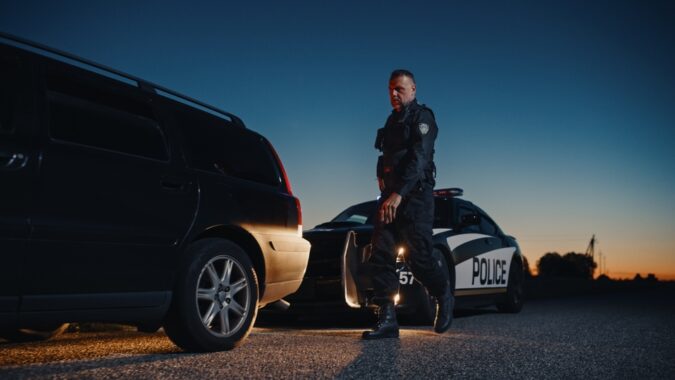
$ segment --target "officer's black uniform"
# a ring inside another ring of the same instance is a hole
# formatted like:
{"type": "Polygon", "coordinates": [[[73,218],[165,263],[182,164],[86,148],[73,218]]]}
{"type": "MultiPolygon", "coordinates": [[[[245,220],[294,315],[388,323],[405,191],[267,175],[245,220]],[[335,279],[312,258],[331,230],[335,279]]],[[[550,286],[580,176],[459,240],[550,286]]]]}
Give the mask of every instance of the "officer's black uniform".
{"type": "Polygon", "coordinates": [[[432,296],[440,297],[448,292],[449,276],[446,268],[442,267],[440,258],[434,256],[432,241],[432,231],[434,215],[434,200],[432,192],[435,184],[435,168],[433,160],[434,144],[438,131],[433,112],[427,107],[414,100],[399,111],[394,110],[387,120],[385,127],[378,130],[375,147],[381,151],[377,171],[378,177],[384,184],[379,202],[386,200],[389,195],[395,192],[402,196],[402,201],[397,210],[393,223],[385,224],[376,218],[375,230],[372,239],[373,248],[368,267],[371,275],[374,291],[373,302],[380,306],[392,303],[399,286],[399,280],[396,275],[396,258],[398,245],[404,246],[407,252],[406,259],[414,275],[427,289],[432,296]]]}

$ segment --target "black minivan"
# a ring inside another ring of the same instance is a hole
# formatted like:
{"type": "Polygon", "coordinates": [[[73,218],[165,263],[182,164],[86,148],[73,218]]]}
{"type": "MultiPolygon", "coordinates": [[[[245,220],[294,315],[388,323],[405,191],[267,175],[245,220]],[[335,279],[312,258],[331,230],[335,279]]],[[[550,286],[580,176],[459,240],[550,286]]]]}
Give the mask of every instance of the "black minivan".
{"type": "Polygon", "coordinates": [[[49,336],[63,329],[63,323],[79,321],[123,322],[153,330],[162,326],[174,343],[189,351],[211,351],[233,348],[245,339],[254,324],[258,309],[298,290],[307,266],[310,244],[302,238],[301,203],[294,195],[282,164],[268,139],[246,128],[238,117],[162,87],[75,56],[3,33],[0,37],[0,276],[0,337],[16,341],[49,336]]]}

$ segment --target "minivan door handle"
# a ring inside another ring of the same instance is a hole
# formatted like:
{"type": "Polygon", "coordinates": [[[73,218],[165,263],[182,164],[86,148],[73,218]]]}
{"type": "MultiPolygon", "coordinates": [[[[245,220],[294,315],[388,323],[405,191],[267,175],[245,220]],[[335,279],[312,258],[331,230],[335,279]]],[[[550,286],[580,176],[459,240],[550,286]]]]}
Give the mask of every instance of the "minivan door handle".
{"type": "Polygon", "coordinates": [[[0,170],[15,170],[20,169],[24,167],[27,161],[27,155],[20,153],[14,152],[0,151],[0,170]]]}
{"type": "Polygon", "coordinates": [[[177,192],[185,192],[189,186],[189,182],[179,178],[173,177],[165,177],[160,180],[162,188],[168,191],[177,192]]]}

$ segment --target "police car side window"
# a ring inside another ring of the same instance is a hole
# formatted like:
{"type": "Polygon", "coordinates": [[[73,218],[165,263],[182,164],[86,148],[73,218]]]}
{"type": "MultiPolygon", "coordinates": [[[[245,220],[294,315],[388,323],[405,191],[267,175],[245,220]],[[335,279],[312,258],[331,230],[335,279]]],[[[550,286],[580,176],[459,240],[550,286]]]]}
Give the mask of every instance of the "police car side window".
{"type": "Polygon", "coordinates": [[[436,228],[452,228],[452,212],[451,207],[452,203],[450,200],[443,198],[435,198],[435,211],[433,227],[436,228]]]}
{"type": "Polygon", "coordinates": [[[461,221],[463,216],[468,215],[472,215],[476,214],[476,210],[465,205],[461,205],[459,208],[458,217],[458,225],[462,226],[461,232],[466,233],[477,233],[481,231],[478,225],[461,225],[461,221]]]}
{"type": "Polygon", "coordinates": [[[486,215],[481,213],[480,216],[481,216],[480,229],[481,233],[487,234],[489,235],[496,236],[497,234],[497,230],[493,223],[491,221],[486,215]]]}

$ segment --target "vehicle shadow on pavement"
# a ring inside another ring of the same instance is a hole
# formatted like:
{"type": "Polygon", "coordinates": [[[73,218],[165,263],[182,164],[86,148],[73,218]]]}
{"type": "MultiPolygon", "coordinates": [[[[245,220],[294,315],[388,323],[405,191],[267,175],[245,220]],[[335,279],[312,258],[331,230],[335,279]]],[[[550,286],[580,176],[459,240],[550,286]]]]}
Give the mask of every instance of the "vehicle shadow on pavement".
{"type": "MultiPolygon", "coordinates": [[[[292,329],[335,328],[371,328],[376,322],[376,317],[374,313],[369,311],[355,311],[339,313],[323,313],[318,311],[301,314],[267,313],[259,314],[255,327],[292,329]]],[[[457,309],[454,312],[454,318],[465,318],[484,315],[498,314],[498,310],[485,308],[457,309]]],[[[399,323],[403,326],[418,326],[410,316],[402,315],[398,317],[399,323]]]]}
{"type": "Polygon", "coordinates": [[[171,342],[162,332],[149,334],[127,331],[113,331],[111,332],[85,333],[66,333],[52,340],[43,342],[26,342],[22,343],[2,342],[0,345],[3,355],[0,355],[0,376],[5,368],[13,366],[33,366],[50,368],[56,362],[60,362],[59,368],[66,365],[70,368],[90,366],[85,363],[98,363],[105,366],[110,360],[119,364],[134,363],[127,355],[141,355],[133,358],[139,362],[148,361],[153,361],[175,357],[174,354],[183,352],[171,342]],[[73,361],[64,365],[64,361],[73,361]]]}
{"type": "MultiPolygon", "coordinates": [[[[35,363],[31,364],[32,370],[47,373],[51,376],[57,376],[63,374],[68,374],[81,373],[91,370],[112,369],[119,368],[131,365],[139,365],[160,362],[168,362],[194,356],[205,355],[201,353],[187,353],[180,351],[174,352],[166,352],[142,356],[124,357],[118,357],[95,359],[83,359],[70,362],[57,362],[35,363]]],[[[0,368],[0,377],[11,377],[13,372],[20,373],[25,373],[26,369],[25,365],[13,368],[0,368]]]]}
{"type": "Polygon", "coordinates": [[[338,328],[362,328],[372,325],[376,320],[374,313],[367,311],[361,311],[342,313],[326,313],[317,311],[300,314],[266,313],[260,313],[256,322],[256,327],[284,328],[291,329],[318,328],[325,328],[329,327],[338,328]]]}

